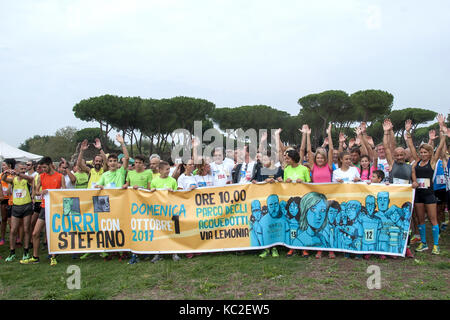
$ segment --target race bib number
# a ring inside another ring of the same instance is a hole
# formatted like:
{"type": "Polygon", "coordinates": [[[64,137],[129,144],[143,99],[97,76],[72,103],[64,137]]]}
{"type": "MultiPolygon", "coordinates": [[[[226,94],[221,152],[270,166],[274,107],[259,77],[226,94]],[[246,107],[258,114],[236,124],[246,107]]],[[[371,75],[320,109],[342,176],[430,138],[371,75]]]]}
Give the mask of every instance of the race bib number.
{"type": "Polygon", "coordinates": [[[40,201],[42,201],[42,195],[36,195],[35,198],[35,200],[40,201]]]}
{"type": "Polygon", "coordinates": [[[441,185],[446,184],[446,179],[444,175],[437,175],[436,178],[436,183],[441,185]]]}
{"type": "Polygon", "coordinates": [[[365,240],[369,242],[374,241],[374,229],[366,229],[364,232],[365,236],[365,240]]]}
{"type": "Polygon", "coordinates": [[[26,191],[27,190],[19,189],[14,189],[13,193],[13,197],[16,199],[25,198],[27,194],[26,191]]]}
{"type": "Polygon", "coordinates": [[[418,178],[417,180],[418,186],[419,184],[418,188],[422,189],[426,189],[430,187],[431,185],[430,179],[426,178],[418,178]]]}
{"type": "Polygon", "coordinates": [[[393,178],[393,183],[396,184],[409,184],[409,181],[407,180],[397,178],[393,178]]]}
{"type": "Polygon", "coordinates": [[[7,196],[8,194],[9,196],[9,188],[7,187],[2,187],[3,195],[7,196]]]}

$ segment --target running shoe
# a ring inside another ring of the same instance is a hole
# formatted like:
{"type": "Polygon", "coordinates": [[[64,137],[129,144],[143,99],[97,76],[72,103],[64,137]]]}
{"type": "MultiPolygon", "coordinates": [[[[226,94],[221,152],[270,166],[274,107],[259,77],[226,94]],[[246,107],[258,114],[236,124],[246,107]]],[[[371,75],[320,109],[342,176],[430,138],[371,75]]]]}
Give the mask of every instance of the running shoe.
{"type": "Polygon", "coordinates": [[[118,260],[120,261],[128,259],[127,253],[123,253],[119,255],[119,259],[118,260]]]}
{"type": "Polygon", "coordinates": [[[22,259],[22,260],[26,260],[31,258],[31,254],[30,253],[26,254],[24,252],[22,259]]]}
{"type": "Polygon", "coordinates": [[[177,254],[173,254],[172,256],[172,260],[175,261],[180,261],[181,259],[177,254]]]}
{"type": "Polygon", "coordinates": [[[425,244],[421,242],[417,248],[415,250],[416,252],[420,252],[425,251],[429,249],[427,245],[428,244],[425,244]]]}
{"type": "Polygon", "coordinates": [[[16,255],[15,254],[11,254],[4,260],[7,262],[11,262],[15,260],[16,259],[16,255]]]}
{"type": "Polygon", "coordinates": [[[329,254],[329,259],[335,259],[336,256],[335,256],[334,252],[330,251],[329,254]]]}
{"type": "Polygon", "coordinates": [[[321,259],[322,255],[322,251],[318,251],[315,256],[316,259],[321,259]]]}
{"type": "Polygon", "coordinates": [[[162,258],[159,254],[156,254],[151,261],[153,263],[155,263],[163,259],[162,258]]]}
{"type": "Polygon", "coordinates": [[[273,247],[272,250],[272,257],[277,258],[279,257],[278,251],[276,247],[273,247]]]}
{"type": "Polygon", "coordinates": [[[417,243],[421,241],[421,239],[419,235],[413,235],[411,239],[410,238],[410,243],[413,244],[417,243]]]}
{"type": "Polygon", "coordinates": [[[51,259],[50,266],[54,266],[57,265],[57,261],[55,257],[52,257],[51,259]]]}
{"type": "Polygon", "coordinates": [[[82,254],[79,258],[81,260],[83,260],[87,258],[92,254],[89,253],[84,253],[86,254],[82,254]]]}
{"type": "Polygon", "coordinates": [[[293,256],[295,252],[294,249],[290,249],[287,253],[286,257],[287,256],[288,257],[292,257],[293,256]]]}
{"type": "Polygon", "coordinates": [[[380,259],[382,260],[386,260],[386,256],[384,255],[380,255],[380,259]]]}
{"type": "Polygon", "coordinates": [[[132,254],[131,258],[128,262],[128,264],[131,264],[129,265],[135,264],[139,262],[139,259],[136,254],[132,254]]]}
{"type": "Polygon", "coordinates": [[[432,254],[439,255],[440,253],[440,249],[438,245],[434,245],[432,250],[432,254]]]}
{"type": "Polygon", "coordinates": [[[189,253],[185,255],[187,259],[191,259],[195,256],[194,255],[193,253],[189,253]]]}
{"type": "Polygon", "coordinates": [[[270,253],[269,249],[264,249],[264,251],[258,256],[261,258],[266,258],[269,253],[270,253]]]}
{"type": "Polygon", "coordinates": [[[35,264],[40,262],[39,258],[35,259],[37,258],[32,257],[31,258],[24,260],[19,260],[20,264],[35,264]]]}
{"type": "Polygon", "coordinates": [[[367,260],[369,260],[371,256],[370,254],[366,254],[365,256],[364,254],[364,259],[367,260]]]}
{"type": "Polygon", "coordinates": [[[409,248],[407,248],[406,251],[406,257],[409,258],[414,258],[414,256],[409,248]]]}
{"type": "Polygon", "coordinates": [[[0,246],[5,244],[5,240],[4,239],[0,239],[0,246]]]}
{"type": "Polygon", "coordinates": [[[302,257],[309,257],[309,255],[308,251],[304,250],[302,252],[302,257]]]}

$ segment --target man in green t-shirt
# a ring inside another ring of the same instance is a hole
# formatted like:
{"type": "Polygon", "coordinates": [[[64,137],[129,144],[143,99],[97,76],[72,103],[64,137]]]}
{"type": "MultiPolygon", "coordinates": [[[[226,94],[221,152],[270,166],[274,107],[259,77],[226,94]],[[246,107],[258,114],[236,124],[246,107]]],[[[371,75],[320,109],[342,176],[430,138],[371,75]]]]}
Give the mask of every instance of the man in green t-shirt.
{"type": "Polygon", "coordinates": [[[108,171],[103,173],[95,187],[100,189],[104,189],[104,187],[113,188],[122,187],[125,182],[125,180],[128,164],[129,159],[129,155],[122,136],[118,134],[116,137],[116,139],[121,145],[124,156],[123,159],[123,165],[119,168],[118,156],[115,154],[110,154],[107,159],[108,163],[108,171]]]}
{"type": "MultiPolygon", "coordinates": [[[[167,189],[171,192],[176,191],[178,187],[177,182],[174,178],[169,176],[170,170],[170,166],[168,162],[164,161],[160,161],[159,166],[159,177],[152,178],[151,184],[152,192],[158,189],[167,189]]],[[[156,254],[150,262],[155,263],[162,260],[162,255],[156,254]]],[[[179,261],[181,258],[176,254],[172,254],[172,259],[175,261],[179,261]]]]}
{"type": "Polygon", "coordinates": [[[152,176],[153,176],[151,169],[147,170],[145,168],[145,156],[141,155],[137,155],[134,160],[135,160],[135,170],[129,171],[127,176],[126,181],[122,188],[126,189],[131,185],[134,189],[141,188],[150,189],[151,187],[152,176]]]}
{"type": "Polygon", "coordinates": [[[151,184],[152,191],[156,190],[157,189],[169,189],[169,191],[176,191],[178,187],[177,182],[174,178],[169,176],[170,170],[170,166],[168,162],[164,161],[160,161],[159,166],[159,177],[152,179],[151,184]]]}

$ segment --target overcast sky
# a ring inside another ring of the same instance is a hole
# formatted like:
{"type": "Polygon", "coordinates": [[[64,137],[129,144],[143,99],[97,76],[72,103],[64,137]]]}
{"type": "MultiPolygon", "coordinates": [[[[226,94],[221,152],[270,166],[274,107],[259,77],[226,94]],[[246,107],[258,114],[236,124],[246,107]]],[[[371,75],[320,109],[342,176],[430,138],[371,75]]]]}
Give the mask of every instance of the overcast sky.
{"type": "Polygon", "coordinates": [[[417,107],[429,109],[445,114],[450,112],[450,18],[450,1],[388,1],[332,0],[328,1],[204,0],[160,0],[150,1],[86,0],[21,1],[0,0],[0,106],[1,110],[0,139],[16,147],[33,135],[53,135],[57,129],[70,125],[78,128],[95,127],[95,123],[82,122],[74,117],[72,108],[80,100],[104,94],[150,98],[168,98],[181,95],[207,99],[220,107],[264,104],[295,114],[299,112],[298,98],[326,90],[343,90],[350,94],[363,89],[381,89],[394,94],[394,109],[417,107]]]}

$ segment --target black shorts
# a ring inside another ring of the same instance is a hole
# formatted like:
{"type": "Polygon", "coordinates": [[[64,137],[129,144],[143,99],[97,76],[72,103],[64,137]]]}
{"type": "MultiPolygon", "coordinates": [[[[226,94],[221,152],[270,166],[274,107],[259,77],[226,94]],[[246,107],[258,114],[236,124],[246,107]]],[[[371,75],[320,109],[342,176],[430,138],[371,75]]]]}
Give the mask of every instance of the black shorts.
{"type": "Polygon", "coordinates": [[[446,189],[441,189],[439,190],[435,190],[434,192],[435,197],[436,195],[437,200],[437,204],[445,204],[446,202],[446,189]]]}
{"type": "Polygon", "coordinates": [[[1,201],[1,205],[8,205],[8,201],[10,200],[7,199],[5,199],[1,201]]]}
{"type": "Polygon", "coordinates": [[[39,214],[38,219],[44,220],[45,222],[45,208],[41,207],[40,213],[39,214]]]}
{"type": "Polygon", "coordinates": [[[6,207],[7,211],[7,217],[10,218],[11,218],[12,214],[12,206],[7,205],[9,206],[6,207]]]}
{"type": "Polygon", "coordinates": [[[415,203],[432,204],[437,203],[437,200],[433,192],[427,191],[429,190],[424,190],[416,189],[415,197],[414,202],[415,203]]]}
{"type": "Polygon", "coordinates": [[[32,214],[33,210],[33,206],[32,203],[27,203],[29,204],[21,205],[13,205],[12,208],[12,216],[18,218],[23,218],[32,214]]]}
{"type": "Polygon", "coordinates": [[[41,202],[35,202],[33,207],[33,211],[34,213],[38,213],[39,214],[41,210],[41,202]]]}
{"type": "Polygon", "coordinates": [[[447,198],[446,197],[447,201],[447,209],[450,209],[450,190],[446,192],[447,198]]]}

